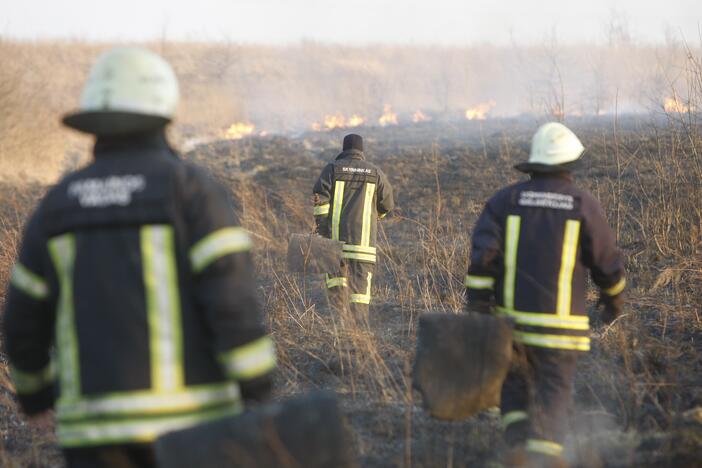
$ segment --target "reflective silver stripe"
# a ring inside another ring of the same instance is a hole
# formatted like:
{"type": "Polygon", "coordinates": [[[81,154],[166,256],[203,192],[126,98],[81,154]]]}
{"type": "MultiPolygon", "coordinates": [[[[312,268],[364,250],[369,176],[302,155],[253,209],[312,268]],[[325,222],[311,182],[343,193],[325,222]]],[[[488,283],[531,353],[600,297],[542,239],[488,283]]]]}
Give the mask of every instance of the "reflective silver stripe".
{"type": "Polygon", "coordinates": [[[166,225],[151,225],[141,227],[141,248],[148,320],[152,387],[157,391],[170,392],[181,388],[184,382],[183,371],[182,333],[181,314],[177,270],[175,258],[173,227],[166,225]]]}
{"type": "Polygon", "coordinates": [[[55,376],[55,369],[52,361],[47,366],[40,370],[33,372],[22,371],[11,365],[9,368],[11,377],[18,395],[24,395],[36,393],[45,388],[52,383],[55,376]]]}
{"type": "Polygon", "coordinates": [[[165,433],[240,414],[243,408],[240,404],[234,404],[228,409],[220,408],[183,415],[173,415],[156,418],[131,418],[112,421],[96,421],[76,423],[59,422],[57,429],[59,444],[64,447],[75,447],[114,444],[124,442],[152,442],[161,435],[165,433]]]}
{"type": "Polygon", "coordinates": [[[366,183],[366,187],[364,201],[364,205],[362,217],[362,227],[361,246],[370,246],[370,237],[372,221],[373,207],[373,203],[375,191],[375,183],[366,183]]]}
{"type": "Polygon", "coordinates": [[[528,412],[520,410],[514,410],[516,411],[511,411],[504,414],[501,421],[503,429],[507,428],[510,425],[518,422],[523,421],[528,419],[528,412]]]}
{"type": "Polygon", "coordinates": [[[527,439],[526,451],[534,452],[556,457],[561,455],[563,451],[563,446],[557,443],[551,441],[538,439],[527,439]]]}
{"type": "Polygon", "coordinates": [[[373,276],[372,272],[367,272],[367,286],[365,294],[350,294],[350,302],[355,303],[370,304],[371,300],[371,285],[373,276]]]}
{"type": "Polygon", "coordinates": [[[348,286],[348,282],[347,278],[343,277],[329,277],[329,275],[326,275],[326,287],[328,288],[339,287],[346,287],[348,286]]]}
{"type": "Polygon", "coordinates": [[[573,274],[577,256],[577,250],[580,227],[580,221],[567,219],[564,234],[561,259],[561,263],[558,280],[557,308],[556,313],[560,316],[567,316],[571,314],[572,291],[573,274]]]}
{"type": "Polygon", "coordinates": [[[314,206],[313,212],[314,216],[328,215],[330,209],[330,205],[328,202],[327,204],[314,206]]]}
{"type": "Polygon", "coordinates": [[[243,228],[237,227],[228,227],[217,230],[211,233],[196,243],[190,250],[190,259],[193,271],[198,274],[214,261],[229,254],[248,251],[252,248],[252,242],[250,236],[243,228]]]}
{"type": "Polygon", "coordinates": [[[73,280],[76,251],[75,238],[73,234],[68,233],[52,238],[48,242],[48,249],[59,280],[60,288],[57,311],[56,326],[56,336],[59,378],[61,395],[60,399],[75,400],[80,394],[81,389],[80,378],[79,345],[76,334],[75,313],[73,297],[73,280]]]}
{"type": "Polygon", "coordinates": [[[589,330],[589,317],[582,315],[575,315],[561,316],[551,313],[539,313],[523,312],[507,309],[503,307],[497,307],[497,311],[507,315],[515,319],[516,323],[520,325],[549,327],[550,328],[560,328],[578,330],[589,330]]]}
{"type": "Polygon", "coordinates": [[[514,330],[513,334],[515,341],[528,345],[547,348],[586,351],[590,350],[590,338],[585,336],[575,336],[553,335],[530,333],[514,330]]]}
{"type": "Polygon", "coordinates": [[[350,244],[343,244],[342,249],[344,251],[349,252],[364,253],[369,254],[376,255],[377,251],[375,247],[366,246],[350,244]]]}
{"type": "Polygon", "coordinates": [[[341,210],[342,212],[345,183],[344,181],[336,181],[335,184],[334,194],[334,198],[333,202],[334,204],[332,218],[332,240],[339,240],[339,229],[341,217],[341,210]]]}
{"type": "Polygon", "coordinates": [[[73,402],[60,402],[57,406],[57,418],[61,420],[74,419],[110,415],[114,416],[134,414],[144,416],[152,414],[157,414],[192,411],[207,406],[228,403],[228,402],[238,404],[240,400],[239,385],[231,381],[223,384],[196,386],[172,393],[165,394],[146,391],[136,391],[102,395],[97,397],[85,397],[73,402]]]}
{"type": "Polygon", "coordinates": [[[267,335],[254,341],[224,353],[220,354],[219,358],[227,373],[231,377],[237,379],[252,379],[263,375],[274,369],[276,365],[275,347],[272,339],[267,335]]]}
{"type": "Polygon", "coordinates": [[[468,288],[475,289],[493,289],[495,280],[491,277],[467,275],[465,279],[464,285],[468,288]]]}
{"type": "Polygon", "coordinates": [[[609,288],[603,290],[603,292],[607,295],[611,296],[615,296],[619,294],[623,291],[626,286],[627,283],[625,278],[621,278],[616,284],[609,288]]]}
{"type": "Polygon", "coordinates": [[[376,255],[358,253],[346,252],[342,252],[342,258],[363,261],[372,263],[376,263],[376,255]]]}
{"type": "Polygon", "coordinates": [[[506,228],[505,251],[505,269],[504,278],[503,297],[504,307],[510,309],[514,309],[514,301],[517,265],[517,254],[520,232],[520,226],[521,220],[520,216],[514,215],[507,216],[506,228]]]}
{"type": "Polygon", "coordinates": [[[20,263],[18,261],[13,268],[10,282],[14,287],[33,298],[39,300],[43,300],[47,298],[49,293],[48,283],[40,276],[30,270],[20,263]]]}

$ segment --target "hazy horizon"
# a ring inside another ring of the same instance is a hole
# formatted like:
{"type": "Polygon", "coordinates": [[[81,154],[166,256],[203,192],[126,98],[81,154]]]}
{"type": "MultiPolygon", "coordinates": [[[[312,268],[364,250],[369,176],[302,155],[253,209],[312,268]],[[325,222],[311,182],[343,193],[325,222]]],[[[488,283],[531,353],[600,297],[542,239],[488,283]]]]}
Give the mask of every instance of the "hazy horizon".
{"type": "Polygon", "coordinates": [[[140,41],[161,40],[186,41],[219,41],[279,45],[298,43],[304,41],[351,45],[383,44],[460,45],[487,43],[498,45],[535,44],[556,38],[563,43],[606,43],[612,39],[659,43],[682,39],[698,45],[701,41],[702,2],[695,0],[679,0],[665,3],[649,1],[621,0],[617,1],[595,0],[588,3],[568,4],[552,0],[538,0],[528,3],[512,0],[497,3],[485,0],[466,2],[458,0],[408,0],[401,2],[386,0],[357,0],[345,1],[303,0],[293,2],[282,0],[245,0],[231,3],[214,0],[201,0],[197,2],[155,0],[148,2],[133,0],[112,3],[77,0],[54,2],[31,0],[16,2],[1,0],[0,36],[28,40],[73,39],[91,41],[140,41]]]}

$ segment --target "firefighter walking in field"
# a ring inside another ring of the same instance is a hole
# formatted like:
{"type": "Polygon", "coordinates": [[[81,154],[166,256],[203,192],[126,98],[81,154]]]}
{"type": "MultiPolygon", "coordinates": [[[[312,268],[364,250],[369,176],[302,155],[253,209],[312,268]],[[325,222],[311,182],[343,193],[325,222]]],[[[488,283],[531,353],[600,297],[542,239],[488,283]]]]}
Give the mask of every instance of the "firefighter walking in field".
{"type": "Polygon", "coordinates": [[[152,443],[160,434],[241,413],[245,399],[261,399],[269,393],[275,362],[274,344],[265,331],[254,291],[250,236],[238,224],[225,190],[197,168],[178,159],[165,140],[165,126],[172,118],[178,99],[178,83],[169,65],[156,54],[137,48],[117,48],[106,53],[95,64],[82,94],[80,110],[63,119],[68,126],[96,135],[93,163],[67,176],[47,193],[28,223],[12,275],[4,319],[4,343],[19,401],[26,414],[35,416],[55,407],[58,439],[70,467],[154,466],[152,443]]]}
{"type": "Polygon", "coordinates": [[[386,216],[394,207],[392,187],[381,169],[364,159],[362,136],[350,134],[343,139],[343,152],[324,168],[314,187],[314,215],[318,233],[322,236],[343,242],[342,263],[339,270],[326,275],[325,281],[330,303],[335,309],[345,309],[348,305],[355,318],[366,318],[372,295],[372,278],[377,257],[376,242],[378,220],[386,216]]]}
{"type": "Polygon", "coordinates": [[[483,312],[493,310],[514,319],[515,362],[503,385],[501,400],[501,409],[506,441],[512,448],[508,456],[508,464],[515,466],[566,466],[561,445],[571,403],[574,376],[578,357],[590,349],[589,322],[585,305],[586,269],[600,292],[601,318],[608,324],[620,314],[625,286],[623,258],[600,205],[592,195],[574,185],[571,173],[585,149],[574,133],[560,123],[548,123],[539,128],[533,139],[529,161],[515,167],[531,175],[530,180],[503,188],[488,201],[473,232],[471,262],[465,281],[468,310],[483,312]]]}

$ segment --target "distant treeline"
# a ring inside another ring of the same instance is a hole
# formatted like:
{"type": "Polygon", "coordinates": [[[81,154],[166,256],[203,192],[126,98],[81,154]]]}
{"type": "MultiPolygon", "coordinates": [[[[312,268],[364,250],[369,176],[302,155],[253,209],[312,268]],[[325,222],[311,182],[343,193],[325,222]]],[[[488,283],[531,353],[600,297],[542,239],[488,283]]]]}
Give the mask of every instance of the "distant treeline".
{"type": "MultiPolygon", "coordinates": [[[[374,124],[388,104],[403,122],[420,110],[425,117],[434,119],[463,118],[466,109],[486,104],[492,117],[524,113],[547,114],[591,114],[661,109],[665,99],[677,95],[685,101],[689,52],[699,60],[701,48],[673,42],[657,45],[640,45],[623,40],[609,45],[560,45],[554,42],[536,46],[497,47],[488,45],[465,47],[382,46],[370,47],[349,47],[307,43],[283,47],[214,43],[153,43],[145,45],[164,55],[174,66],[180,78],[183,98],[176,133],[191,135],[223,133],[234,122],[252,122],[260,132],[298,131],[310,128],[314,122],[323,123],[326,115],[358,116],[374,124]]],[[[32,153],[50,148],[65,150],[70,140],[57,124],[59,115],[76,106],[88,68],[98,54],[111,45],[71,41],[35,43],[0,40],[0,158],[0,163],[30,148],[32,153]]]]}

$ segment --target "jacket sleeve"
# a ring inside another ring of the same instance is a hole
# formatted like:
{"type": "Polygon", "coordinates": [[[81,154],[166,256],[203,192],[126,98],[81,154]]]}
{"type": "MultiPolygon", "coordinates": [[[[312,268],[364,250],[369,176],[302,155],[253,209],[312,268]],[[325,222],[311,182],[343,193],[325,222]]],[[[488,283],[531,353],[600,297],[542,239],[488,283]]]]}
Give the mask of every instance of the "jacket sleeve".
{"type": "Polygon", "coordinates": [[[19,256],[12,270],[4,314],[3,330],[5,351],[8,357],[11,376],[16,390],[19,402],[24,412],[31,415],[50,409],[54,402],[54,369],[50,358],[55,318],[55,296],[52,292],[50,284],[50,263],[39,209],[29,221],[23,237],[19,256]]]}
{"type": "Polygon", "coordinates": [[[379,179],[377,193],[377,210],[380,218],[383,218],[394,209],[394,200],[393,189],[386,176],[383,172],[379,170],[379,179]]]}
{"type": "Polygon", "coordinates": [[[624,291],[626,284],[623,255],[616,245],[615,235],[609,226],[604,213],[598,202],[588,194],[583,199],[583,211],[584,223],[581,243],[583,263],[590,269],[593,282],[599,287],[603,295],[610,297],[617,297],[624,291]]]}
{"type": "Polygon", "coordinates": [[[332,200],[333,184],[333,164],[328,164],[323,170],[316,182],[313,189],[313,202],[314,206],[313,211],[317,233],[325,237],[330,237],[328,215],[330,211],[330,204],[332,200]]]}
{"type": "Polygon", "coordinates": [[[228,377],[238,381],[245,399],[261,399],[269,393],[276,364],[275,349],[272,339],[267,333],[257,299],[251,250],[252,242],[248,232],[240,227],[229,198],[223,187],[208,177],[202,175],[186,185],[190,188],[185,200],[190,243],[189,248],[189,259],[194,281],[194,300],[197,308],[203,312],[214,339],[214,347],[223,370],[228,377]]]}
{"type": "Polygon", "coordinates": [[[464,283],[466,290],[466,306],[467,310],[477,309],[481,312],[488,312],[490,303],[494,297],[494,288],[496,279],[500,273],[502,263],[503,227],[500,219],[498,203],[493,199],[487,203],[475,226],[471,242],[471,250],[470,265],[464,283]]]}

